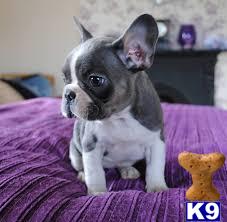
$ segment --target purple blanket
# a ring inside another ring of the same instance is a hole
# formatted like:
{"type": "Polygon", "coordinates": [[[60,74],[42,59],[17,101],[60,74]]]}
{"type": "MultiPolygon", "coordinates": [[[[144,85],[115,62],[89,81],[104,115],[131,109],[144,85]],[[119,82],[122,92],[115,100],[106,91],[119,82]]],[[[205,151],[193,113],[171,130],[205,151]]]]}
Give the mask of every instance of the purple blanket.
{"type": "MultiPolygon", "coordinates": [[[[68,156],[68,149],[73,127],[73,120],[63,118],[60,114],[60,99],[36,99],[16,104],[0,106],[0,221],[35,221],[39,222],[46,221],[114,221],[142,221],[162,221],[171,222],[184,221],[184,213],[185,191],[192,181],[189,174],[178,165],[177,158],[178,154],[184,150],[200,153],[206,153],[215,151],[222,152],[227,156],[227,112],[210,107],[163,104],[165,119],[165,133],[167,145],[167,159],[165,175],[169,190],[165,192],[144,193],[144,183],[143,179],[131,180],[122,180],[115,169],[107,170],[106,174],[109,193],[99,196],[86,196],[86,186],[75,178],[77,174],[71,166],[68,156]]],[[[222,216],[222,221],[227,221],[227,174],[226,165],[214,175],[214,182],[221,194],[222,216]]]]}

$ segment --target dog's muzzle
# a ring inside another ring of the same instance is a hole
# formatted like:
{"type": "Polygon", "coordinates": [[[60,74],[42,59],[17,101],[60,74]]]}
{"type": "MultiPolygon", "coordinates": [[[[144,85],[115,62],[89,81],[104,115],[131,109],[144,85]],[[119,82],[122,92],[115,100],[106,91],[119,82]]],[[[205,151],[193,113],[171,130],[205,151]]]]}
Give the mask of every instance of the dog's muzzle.
{"type": "Polygon", "coordinates": [[[87,120],[92,120],[103,119],[104,117],[104,113],[98,101],[91,100],[86,102],[74,91],[69,89],[67,89],[64,95],[64,99],[65,101],[64,105],[65,115],[69,118],[78,117],[87,120]]]}
{"type": "Polygon", "coordinates": [[[68,91],[67,93],[66,91],[65,97],[67,101],[68,102],[72,102],[76,97],[76,93],[72,91],[68,91]]]}
{"type": "Polygon", "coordinates": [[[71,91],[67,91],[65,94],[66,104],[66,114],[68,118],[73,118],[74,116],[74,115],[71,110],[70,107],[72,103],[75,99],[76,97],[76,93],[70,90],[71,91]]]}
{"type": "Polygon", "coordinates": [[[68,102],[66,105],[66,114],[68,118],[73,118],[74,116],[75,115],[71,112],[70,105],[68,102]]]}

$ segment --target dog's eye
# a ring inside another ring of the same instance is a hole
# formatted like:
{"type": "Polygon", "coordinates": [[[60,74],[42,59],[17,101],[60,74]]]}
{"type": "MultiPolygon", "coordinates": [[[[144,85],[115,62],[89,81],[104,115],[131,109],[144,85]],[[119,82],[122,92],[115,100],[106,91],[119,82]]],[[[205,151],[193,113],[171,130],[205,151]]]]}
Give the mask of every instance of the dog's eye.
{"type": "Polygon", "coordinates": [[[98,76],[90,76],[89,79],[89,81],[92,87],[100,87],[104,85],[106,80],[102,77],[98,76]]]}
{"type": "Polygon", "coordinates": [[[85,82],[85,86],[86,84],[88,90],[97,98],[103,101],[107,101],[107,100],[111,95],[113,91],[113,87],[110,79],[105,76],[101,74],[91,74],[91,75],[87,77],[87,81],[85,82]]]}

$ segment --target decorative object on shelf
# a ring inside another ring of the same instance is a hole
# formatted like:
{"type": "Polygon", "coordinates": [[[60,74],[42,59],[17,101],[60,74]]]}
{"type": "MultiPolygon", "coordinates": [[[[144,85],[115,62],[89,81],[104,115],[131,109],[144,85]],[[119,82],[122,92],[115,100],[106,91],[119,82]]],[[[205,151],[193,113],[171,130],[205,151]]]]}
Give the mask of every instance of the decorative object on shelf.
{"type": "Polygon", "coordinates": [[[223,109],[227,110],[227,86],[226,88],[227,84],[227,51],[219,53],[217,58],[217,62],[215,66],[215,70],[214,87],[214,98],[215,106],[223,109]]]}
{"type": "Polygon", "coordinates": [[[204,48],[209,49],[219,49],[226,50],[227,48],[227,39],[223,37],[216,35],[208,35],[204,40],[203,42],[204,48]]]}
{"type": "Polygon", "coordinates": [[[159,37],[157,47],[158,50],[167,49],[169,49],[169,34],[170,20],[166,19],[160,19],[156,20],[157,22],[159,33],[159,37]]]}
{"type": "Polygon", "coordinates": [[[192,49],[196,42],[196,33],[194,25],[190,24],[184,24],[186,25],[181,25],[178,38],[178,42],[182,47],[184,49],[192,49]]]}
{"type": "Polygon", "coordinates": [[[162,0],[155,0],[156,5],[157,4],[160,4],[164,1],[162,0]]]}
{"type": "Polygon", "coordinates": [[[169,4],[173,2],[174,1],[180,1],[178,0],[154,0],[154,2],[156,5],[169,4]]]}

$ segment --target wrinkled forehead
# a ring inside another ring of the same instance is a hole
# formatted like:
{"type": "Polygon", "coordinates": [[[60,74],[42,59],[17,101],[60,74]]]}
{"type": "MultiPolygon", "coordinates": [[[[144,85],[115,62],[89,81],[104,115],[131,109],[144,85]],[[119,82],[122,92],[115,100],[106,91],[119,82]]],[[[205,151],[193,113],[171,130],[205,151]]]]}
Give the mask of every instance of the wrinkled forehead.
{"type": "Polygon", "coordinates": [[[73,79],[73,76],[78,77],[78,73],[80,75],[86,73],[96,72],[98,73],[100,72],[110,77],[109,75],[113,76],[113,74],[117,75],[121,73],[125,69],[122,63],[116,55],[111,45],[113,39],[111,38],[103,38],[95,39],[95,38],[87,41],[72,51],[71,55],[71,59],[70,66],[72,77],[73,79]]]}

